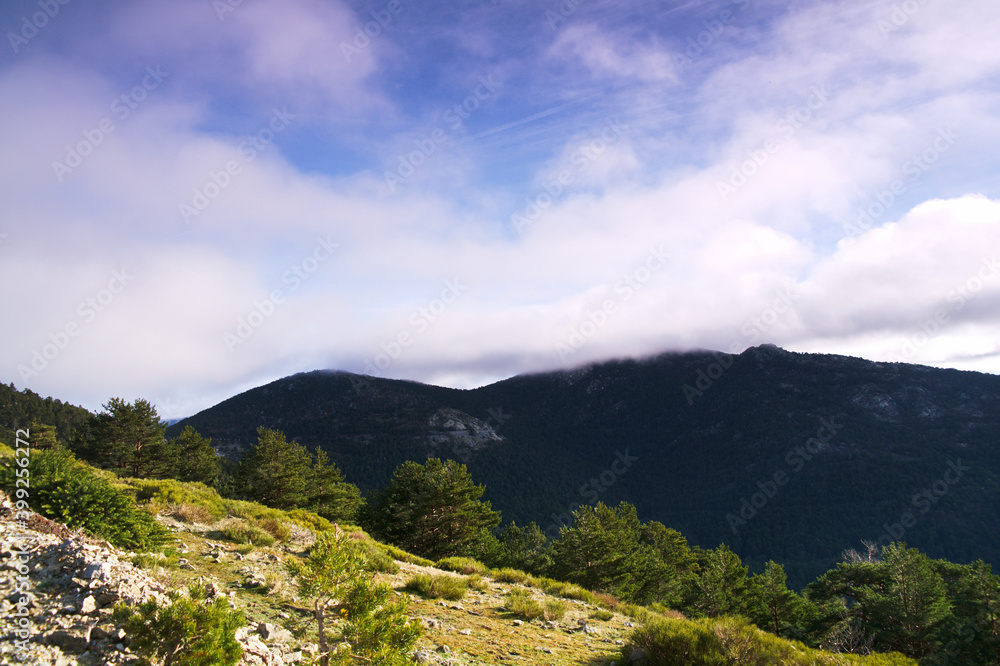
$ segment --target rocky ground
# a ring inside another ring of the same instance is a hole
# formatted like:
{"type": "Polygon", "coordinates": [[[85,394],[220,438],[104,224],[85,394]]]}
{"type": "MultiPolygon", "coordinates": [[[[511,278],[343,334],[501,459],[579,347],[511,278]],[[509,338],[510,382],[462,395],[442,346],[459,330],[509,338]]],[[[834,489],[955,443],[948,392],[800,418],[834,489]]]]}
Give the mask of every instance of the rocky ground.
{"type": "MultiPolygon", "coordinates": [[[[166,555],[139,555],[123,551],[36,516],[25,531],[14,522],[8,499],[0,498],[0,620],[0,663],[71,664],[136,664],[139,658],[129,650],[129,635],[112,619],[112,607],[120,601],[135,603],[152,598],[166,603],[166,591],[207,583],[211,594],[221,596],[243,611],[249,624],[236,633],[245,650],[240,666],[274,666],[310,661],[317,649],[315,626],[307,601],[299,599],[283,563],[308,546],[308,533],[301,531],[281,547],[248,549],[213,538],[212,527],[161,518],[174,534],[174,543],[166,548],[166,555]],[[16,589],[19,559],[24,561],[33,598],[28,609],[31,637],[22,655],[15,650],[19,593],[16,589]]],[[[503,609],[505,594],[518,585],[497,582],[485,577],[482,591],[472,589],[458,602],[427,599],[404,590],[405,583],[413,574],[458,575],[401,562],[399,574],[379,576],[411,601],[411,616],[420,619],[426,628],[413,657],[416,663],[458,666],[485,664],[609,664],[632,623],[629,618],[618,614],[603,622],[590,617],[597,607],[566,599],[568,610],[560,622],[522,621],[503,609]]],[[[540,600],[546,598],[539,590],[531,590],[540,600]]]]}

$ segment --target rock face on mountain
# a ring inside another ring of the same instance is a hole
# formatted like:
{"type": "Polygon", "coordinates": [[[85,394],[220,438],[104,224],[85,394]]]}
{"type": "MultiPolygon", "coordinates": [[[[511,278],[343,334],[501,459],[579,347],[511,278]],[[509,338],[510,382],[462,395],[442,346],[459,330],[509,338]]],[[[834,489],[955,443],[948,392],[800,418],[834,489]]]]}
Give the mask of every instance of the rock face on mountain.
{"type": "Polygon", "coordinates": [[[579,504],[632,502],[643,520],[657,520],[684,533],[692,543],[710,548],[724,541],[757,570],[770,558],[785,564],[791,582],[800,585],[833,566],[844,549],[861,547],[862,540],[903,540],[933,556],[962,562],[980,558],[1000,564],[1000,376],[877,362],[840,356],[791,353],[766,344],[737,355],[703,352],[668,354],[640,360],[620,360],[559,372],[520,376],[469,391],[324,371],[295,375],[239,395],[173,426],[172,434],[190,424],[231,456],[256,441],[257,426],[275,427],[310,448],[323,447],[351,481],[366,489],[383,486],[401,462],[434,456],[461,459],[506,520],[533,521],[554,534],[579,504]]]}

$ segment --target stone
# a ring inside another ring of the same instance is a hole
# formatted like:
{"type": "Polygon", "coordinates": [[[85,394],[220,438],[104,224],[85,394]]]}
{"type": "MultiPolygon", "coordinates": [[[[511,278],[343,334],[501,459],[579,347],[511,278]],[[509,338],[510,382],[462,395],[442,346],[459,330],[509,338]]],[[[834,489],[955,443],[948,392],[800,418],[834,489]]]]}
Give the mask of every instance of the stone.
{"type": "Polygon", "coordinates": [[[88,595],[83,600],[80,606],[79,613],[83,615],[90,615],[96,612],[98,608],[98,604],[96,598],[92,595],[88,595]]]}
{"type": "Polygon", "coordinates": [[[260,636],[267,642],[286,642],[292,640],[293,637],[290,631],[278,625],[271,623],[262,622],[258,624],[257,631],[260,636]]]}
{"type": "Polygon", "coordinates": [[[42,635],[42,642],[49,645],[53,645],[68,653],[79,654],[85,652],[89,648],[91,628],[85,625],[78,625],[72,628],[55,630],[47,632],[42,635]]]}

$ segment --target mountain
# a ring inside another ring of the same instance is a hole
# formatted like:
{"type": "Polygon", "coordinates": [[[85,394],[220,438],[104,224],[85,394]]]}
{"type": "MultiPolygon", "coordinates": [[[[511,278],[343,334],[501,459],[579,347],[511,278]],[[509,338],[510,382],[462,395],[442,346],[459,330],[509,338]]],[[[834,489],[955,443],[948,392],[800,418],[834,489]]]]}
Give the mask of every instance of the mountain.
{"type": "Polygon", "coordinates": [[[366,489],[385,485],[398,464],[431,456],[462,460],[505,520],[535,521],[552,535],[577,504],[632,502],[643,520],[657,520],[684,533],[692,544],[711,548],[724,541],[756,571],[770,558],[787,566],[790,583],[801,586],[833,566],[844,549],[861,548],[863,540],[902,540],[933,556],[965,563],[980,558],[1000,566],[1000,376],[903,364],[879,363],[842,356],[791,353],[766,344],[735,355],[708,352],[672,353],[639,360],[618,360],[567,371],[521,376],[467,391],[325,371],[298,374],[240,394],[171,427],[170,436],[190,424],[230,456],[256,441],[257,426],[277,428],[309,448],[323,447],[351,481],[366,489]]]}

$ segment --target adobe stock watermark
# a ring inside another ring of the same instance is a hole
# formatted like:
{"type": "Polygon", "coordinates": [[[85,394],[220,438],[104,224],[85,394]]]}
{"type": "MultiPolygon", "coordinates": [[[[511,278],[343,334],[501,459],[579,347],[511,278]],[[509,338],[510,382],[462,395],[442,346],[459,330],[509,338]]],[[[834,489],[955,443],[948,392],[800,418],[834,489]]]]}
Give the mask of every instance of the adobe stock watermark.
{"type": "Polygon", "coordinates": [[[887,522],[882,525],[884,530],[877,540],[878,544],[885,547],[894,542],[902,541],[908,531],[917,525],[920,516],[927,514],[931,508],[950,492],[951,488],[957,484],[972,467],[963,465],[960,458],[955,462],[947,460],[947,468],[942,477],[927,487],[912,495],[910,503],[913,509],[908,509],[902,512],[897,522],[891,523],[887,522]],[[918,509],[919,513],[914,513],[914,509],[918,509]]]}
{"type": "Polygon", "coordinates": [[[80,302],[76,310],[76,317],[70,319],[61,327],[47,336],[48,341],[37,348],[32,349],[30,362],[17,365],[17,369],[23,381],[37,376],[42,372],[56,359],[85,328],[96,320],[100,313],[104,312],[136,278],[123,269],[113,271],[106,287],[80,302]]]}
{"type": "Polygon", "coordinates": [[[622,138],[629,127],[621,122],[617,117],[606,122],[597,135],[582,147],[573,152],[570,158],[571,168],[561,169],[554,179],[543,182],[543,191],[534,196],[525,199],[525,206],[511,215],[510,221],[518,233],[523,233],[525,228],[535,223],[542,215],[566,190],[570,185],[607,151],[608,147],[622,138]]]}
{"type": "Polygon", "coordinates": [[[829,100],[825,85],[820,87],[812,86],[805,104],[789,112],[774,125],[781,138],[770,137],[757,147],[746,150],[747,159],[734,168],[727,181],[717,180],[716,188],[724,202],[750,181],[779,150],[783,140],[787,140],[794,136],[796,132],[807,124],[813,117],[829,100]]]}
{"type": "Polygon", "coordinates": [[[461,284],[458,278],[445,281],[439,296],[431,300],[413,312],[408,319],[409,326],[387,341],[380,343],[380,351],[371,358],[364,361],[364,373],[373,376],[388,369],[403,354],[404,350],[413,345],[417,338],[429,329],[468,288],[468,285],[461,284]]]}
{"type": "Polygon", "coordinates": [[[882,217],[897,199],[907,191],[910,185],[920,180],[954,145],[957,139],[962,137],[950,127],[939,128],[936,136],[925,149],[904,161],[900,167],[901,175],[908,177],[908,182],[902,178],[895,178],[885,189],[878,192],[868,204],[858,209],[855,223],[847,225],[845,229],[847,236],[852,237],[859,236],[874,226],[878,219],[882,217]]]}
{"type": "Polygon", "coordinates": [[[179,203],[179,212],[185,224],[190,224],[192,219],[200,214],[231,185],[234,179],[242,173],[242,168],[256,159],[259,153],[267,149],[275,140],[276,136],[285,130],[297,116],[288,112],[286,107],[279,111],[275,107],[272,111],[272,116],[267,125],[245,139],[237,147],[238,152],[243,159],[242,163],[237,160],[229,160],[225,166],[217,171],[210,170],[208,180],[202,187],[194,187],[190,203],[179,203]]]}
{"type": "Polygon", "coordinates": [[[72,0],[40,0],[37,4],[41,11],[34,12],[29,19],[27,15],[22,17],[19,33],[9,31],[7,36],[14,54],[18,54],[20,49],[36,36],[48,25],[50,20],[55,18],[59,14],[61,7],[67,5],[72,0]]]}
{"type": "MultiPolygon", "coordinates": [[[[762,310],[758,315],[748,318],[739,329],[747,340],[736,339],[729,346],[729,354],[736,354],[748,344],[752,345],[761,339],[764,334],[790,313],[796,309],[795,303],[800,297],[793,284],[775,292],[776,296],[770,305],[762,310]]],[[[695,398],[700,397],[713,386],[734,363],[733,359],[725,354],[718,352],[713,355],[717,361],[708,364],[705,368],[698,368],[693,384],[682,385],[682,391],[689,406],[694,404],[695,398]]]]}
{"type": "Polygon", "coordinates": [[[15,468],[15,487],[9,491],[15,508],[14,525],[18,531],[8,534],[11,538],[10,558],[6,561],[7,581],[6,589],[14,591],[8,598],[13,604],[13,609],[8,611],[13,621],[14,648],[19,660],[26,662],[29,660],[29,643],[34,636],[31,608],[36,598],[30,576],[30,569],[29,565],[31,552],[25,541],[28,537],[26,533],[28,527],[27,523],[33,513],[29,506],[30,490],[30,429],[18,429],[15,434],[16,439],[14,464],[15,468]]]}
{"type": "Polygon", "coordinates": [[[776,470],[771,477],[762,482],[758,481],[756,485],[758,491],[740,499],[740,508],[726,514],[726,521],[733,534],[738,536],[740,528],[744,527],[763,510],[785,485],[824,449],[837,433],[844,427],[843,423],[837,423],[838,414],[829,420],[822,418],[815,437],[808,439],[803,445],[795,446],[786,453],[784,461],[790,472],[783,469],[776,470]]]}
{"type": "Polygon", "coordinates": [[[931,317],[918,323],[918,329],[904,338],[897,350],[889,353],[887,358],[891,362],[911,362],[927,344],[941,333],[943,329],[951,320],[952,313],[957,312],[964,308],[968,302],[976,298],[989,281],[993,279],[1000,271],[1000,265],[995,254],[991,257],[983,257],[982,263],[974,275],[963,282],[956,285],[945,297],[949,307],[936,310],[931,317]]]}
{"type": "Polygon", "coordinates": [[[887,18],[880,19],[877,23],[877,28],[884,39],[888,40],[892,34],[903,28],[910,20],[929,0],[905,0],[904,2],[893,5],[892,11],[887,18]]]}
{"type": "Polygon", "coordinates": [[[240,346],[247,342],[275,313],[280,306],[286,302],[287,295],[295,292],[317,272],[321,266],[329,260],[340,246],[328,234],[325,238],[318,237],[316,244],[308,255],[291,266],[282,276],[282,283],[288,286],[286,290],[275,288],[261,301],[254,301],[252,310],[245,316],[238,318],[235,331],[223,333],[223,341],[231,355],[240,346]]]}
{"type": "MultiPolygon", "coordinates": [[[[92,154],[117,127],[112,117],[105,117],[99,121],[93,129],[82,130],[83,139],[75,144],[66,146],[66,154],[62,162],[53,161],[51,166],[59,183],[82,164],[87,157],[92,154]]],[[[155,90],[170,74],[162,70],[160,65],[145,67],[146,74],[138,85],[117,97],[110,103],[110,110],[119,121],[125,121],[147,98],[149,93],[155,90]]]]}
{"type": "Polygon", "coordinates": [[[593,310],[588,309],[585,314],[585,320],[572,327],[565,340],[556,344],[556,349],[561,361],[565,362],[567,357],[575,353],[585,345],[599,330],[603,328],[618,311],[620,306],[628,301],[649,282],[653,275],[665,266],[670,256],[663,247],[649,247],[649,252],[644,262],[626,274],[611,286],[616,296],[603,301],[599,307],[593,310]]]}
{"type": "MultiPolygon", "coordinates": [[[[396,170],[384,172],[384,178],[389,191],[393,193],[432,156],[450,145],[450,138],[442,127],[437,127],[421,139],[414,140],[415,150],[399,155],[396,170]]],[[[502,85],[492,74],[480,77],[476,86],[467,97],[445,110],[441,117],[454,132],[461,128],[464,120],[469,118],[485,102],[491,98],[502,85]]]]}
{"type": "Polygon", "coordinates": [[[391,0],[381,9],[369,11],[374,19],[354,28],[354,38],[350,43],[341,41],[339,47],[346,60],[349,64],[352,58],[368,48],[374,39],[381,35],[382,31],[390,25],[395,17],[403,11],[403,0],[391,0]]]}
{"type": "Polygon", "coordinates": [[[724,32],[726,27],[737,21],[739,13],[747,9],[751,4],[753,0],[732,0],[731,5],[721,10],[714,18],[705,20],[701,23],[705,28],[696,35],[688,38],[683,52],[675,54],[673,60],[676,67],[680,70],[691,65],[707,51],[724,32]],[[732,9],[733,5],[737,10],[732,9]]]}
{"type": "Polygon", "coordinates": [[[569,505],[564,513],[551,515],[553,521],[545,530],[546,537],[551,541],[559,539],[561,527],[571,527],[573,520],[573,512],[587,504],[594,505],[600,500],[602,495],[616,483],[641,458],[630,455],[630,449],[626,448],[623,452],[619,450],[615,450],[615,458],[611,464],[595,478],[588,479],[579,489],[578,494],[584,501],[573,502],[569,505]]]}

